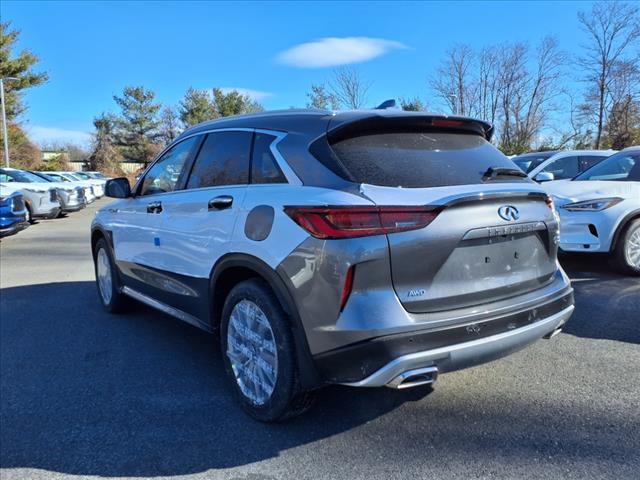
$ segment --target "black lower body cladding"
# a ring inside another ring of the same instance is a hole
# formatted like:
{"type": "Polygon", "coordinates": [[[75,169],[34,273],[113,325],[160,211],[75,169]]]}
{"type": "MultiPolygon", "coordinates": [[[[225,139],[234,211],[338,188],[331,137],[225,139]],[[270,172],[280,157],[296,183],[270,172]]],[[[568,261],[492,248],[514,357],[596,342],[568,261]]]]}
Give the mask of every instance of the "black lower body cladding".
{"type": "Polygon", "coordinates": [[[329,381],[335,383],[348,383],[357,382],[369,376],[395,359],[404,355],[447,347],[512,331],[528,326],[563,311],[573,305],[573,291],[569,291],[557,299],[543,305],[507,315],[441,329],[429,329],[378,337],[317,355],[313,358],[320,373],[329,381]]]}

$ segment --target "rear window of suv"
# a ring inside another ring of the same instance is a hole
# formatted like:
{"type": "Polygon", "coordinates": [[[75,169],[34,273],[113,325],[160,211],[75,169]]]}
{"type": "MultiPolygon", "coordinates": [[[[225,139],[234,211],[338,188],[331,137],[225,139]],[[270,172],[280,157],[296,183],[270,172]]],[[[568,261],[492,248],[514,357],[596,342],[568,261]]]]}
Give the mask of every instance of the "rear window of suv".
{"type": "MultiPolygon", "coordinates": [[[[491,167],[515,169],[515,164],[481,136],[473,134],[438,132],[391,132],[355,136],[335,142],[331,146],[340,161],[355,182],[382,186],[416,188],[485,183],[484,173],[491,167]]],[[[519,182],[527,182],[527,179],[509,176],[501,178],[502,181],[519,182]]]]}

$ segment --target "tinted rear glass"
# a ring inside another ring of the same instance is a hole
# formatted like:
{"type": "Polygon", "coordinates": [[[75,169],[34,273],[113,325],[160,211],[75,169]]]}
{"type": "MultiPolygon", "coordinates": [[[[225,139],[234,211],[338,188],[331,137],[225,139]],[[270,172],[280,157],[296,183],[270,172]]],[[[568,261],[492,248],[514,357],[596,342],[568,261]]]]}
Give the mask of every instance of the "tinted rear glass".
{"type": "MultiPolygon", "coordinates": [[[[484,183],[483,174],[491,167],[513,168],[515,164],[479,135],[470,134],[435,132],[395,132],[359,136],[345,139],[334,143],[332,147],[337,156],[356,182],[382,186],[415,188],[484,183]]],[[[526,182],[526,179],[515,177],[505,177],[501,179],[513,182],[526,182]]]]}

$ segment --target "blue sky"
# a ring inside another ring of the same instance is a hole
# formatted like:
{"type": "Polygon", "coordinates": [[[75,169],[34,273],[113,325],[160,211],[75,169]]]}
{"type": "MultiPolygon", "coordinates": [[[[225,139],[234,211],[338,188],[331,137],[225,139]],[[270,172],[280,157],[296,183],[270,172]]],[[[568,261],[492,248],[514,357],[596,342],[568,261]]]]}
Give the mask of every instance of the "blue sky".
{"type": "Polygon", "coordinates": [[[351,64],[367,80],[373,82],[368,98],[372,105],[389,98],[421,96],[434,111],[439,105],[430,94],[427,84],[447,48],[457,42],[479,46],[517,40],[536,42],[545,35],[555,35],[566,52],[576,54],[584,37],[577,23],[577,11],[590,9],[591,2],[344,2],[211,3],[202,2],[21,2],[2,0],[1,17],[22,31],[18,47],[30,49],[41,58],[39,68],[49,72],[50,80],[46,85],[30,90],[25,97],[30,108],[24,118],[24,125],[36,141],[67,139],[86,141],[92,129],[92,118],[104,111],[116,111],[112,96],[121,92],[125,85],[142,85],[155,91],[160,102],[175,105],[189,87],[202,88],[221,87],[247,89],[268,109],[304,106],[310,85],[328,79],[336,63],[351,64]]]}

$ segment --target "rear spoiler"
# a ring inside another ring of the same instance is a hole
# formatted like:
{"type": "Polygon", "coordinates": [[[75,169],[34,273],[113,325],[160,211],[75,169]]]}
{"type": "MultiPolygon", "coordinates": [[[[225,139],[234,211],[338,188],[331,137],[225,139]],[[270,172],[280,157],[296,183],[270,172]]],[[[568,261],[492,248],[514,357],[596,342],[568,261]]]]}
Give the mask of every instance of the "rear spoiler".
{"type": "Polygon", "coordinates": [[[429,114],[421,112],[407,112],[399,110],[376,110],[345,112],[337,115],[328,123],[327,136],[332,143],[350,137],[374,133],[382,131],[449,131],[465,133],[473,133],[483,136],[487,141],[491,140],[494,130],[493,126],[489,123],[484,121],[466,117],[429,114]]]}

